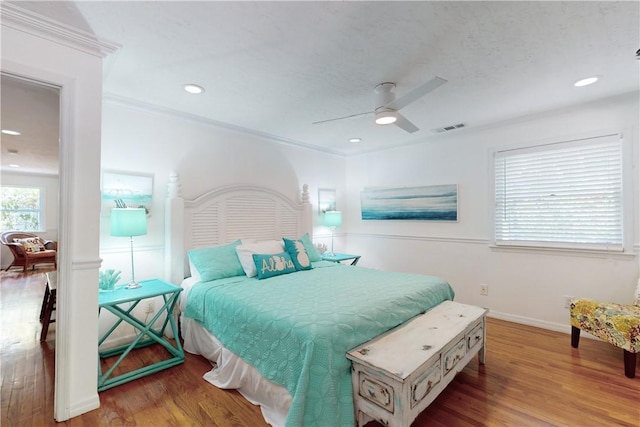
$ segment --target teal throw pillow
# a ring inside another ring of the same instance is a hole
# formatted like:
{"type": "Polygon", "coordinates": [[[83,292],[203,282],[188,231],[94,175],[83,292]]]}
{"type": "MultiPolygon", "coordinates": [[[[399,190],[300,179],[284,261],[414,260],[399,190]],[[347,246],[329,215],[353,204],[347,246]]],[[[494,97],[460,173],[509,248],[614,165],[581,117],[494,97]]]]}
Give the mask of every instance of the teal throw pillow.
{"type": "Polygon", "coordinates": [[[289,254],[285,252],[278,254],[252,254],[253,259],[256,266],[258,279],[263,279],[279,275],[295,272],[296,270],[295,266],[289,254]]]}
{"type": "Polygon", "coordinates": [[[311,260],[310,259],[303,243],[302,240],[294,240],[283,238],[285,249],[291,257],[292,261],[295,266],[296,270],[308,270],[312,268],[311,260]]]}
{"type": "Polygon", "coordinates": [[[304,233],[306,234],[299,239],[303,244],[311,262],[316,262],[322,260],[321,254],[317,250],[312,241],[308,233],[304,233]]]}
{"type": "Polygon", "coordinates": [[[239,276],[245,274],[236,252],[236,248],[241,242],[238,240],[232,243],[208,248],[195,249],[188,251],[188,256],[191,263],[197,270],[202,281],[209,281],[223,278],[239,276]]]}

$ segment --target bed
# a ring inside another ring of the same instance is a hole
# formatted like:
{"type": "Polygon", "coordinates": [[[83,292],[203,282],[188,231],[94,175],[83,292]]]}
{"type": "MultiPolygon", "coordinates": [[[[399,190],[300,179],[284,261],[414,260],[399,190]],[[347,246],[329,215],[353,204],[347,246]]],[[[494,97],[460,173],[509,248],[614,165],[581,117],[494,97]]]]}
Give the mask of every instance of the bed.
{"type": "Polygon", "coordinates": [[[249,186],[235,186],[216,189],[192,201],[181,199],[178,175],[172,175],[168,192],[166,226],[171,232],[166,243],[168,275],[174,283],[182,283],[184,290],[180,304],[182,334],[186,351],[202,355],[213,363],[213,369],[203,377],[220,388],[235,388],[251,402],[260,405],[265,421],[274,426],[352,426],[354,421],[349,360],[344,356],[348,350],[426,311],[445,300],[453,300],[454,294],[448,283],[438,278],[420,275],[389,272],[322,261],[312,247],[312,211],[305,185],[298,200],[264,188],[249,186]],[[249,251],[258,275],[250,278],[248,259],[244,250],[249,251]],[[261,254],[261,249],[281,243],[284,252],[276,254],[275,249],[261,254]],[[220,271],[232,263],[232,268],[220,277],[220,271]],[[274,256],[283,256],[283,262],[272,261],[274,256]],[[227,255],[232,258],[235,250],[236,259],[223,261],[227,255]]]}

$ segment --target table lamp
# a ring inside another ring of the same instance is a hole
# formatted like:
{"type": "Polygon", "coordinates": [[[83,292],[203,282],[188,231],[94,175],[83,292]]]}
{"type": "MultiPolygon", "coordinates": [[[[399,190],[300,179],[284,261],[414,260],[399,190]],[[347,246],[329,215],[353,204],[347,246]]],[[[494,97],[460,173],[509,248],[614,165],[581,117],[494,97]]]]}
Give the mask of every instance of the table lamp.
{"type": "Polygon", "coordinates": [[[133,237],[147,234],[147,227],[146,210],[143,208],[114,208],[111,212],[111,220],[110,235],[117,237],[130,237],[131,265],[131,282],[125,287],[130,289],[142,286],[135,281],[133,250],[133,237]]]}
{"type": "Polygon", "coordinates": [[[331,228],[331,249],[330,256],[335,256],[334,249],[333,251],[334,234],[336,227],[342,226],[342,215],[341,211],[326,211],[324,214],[324,225],[331,228]]]}

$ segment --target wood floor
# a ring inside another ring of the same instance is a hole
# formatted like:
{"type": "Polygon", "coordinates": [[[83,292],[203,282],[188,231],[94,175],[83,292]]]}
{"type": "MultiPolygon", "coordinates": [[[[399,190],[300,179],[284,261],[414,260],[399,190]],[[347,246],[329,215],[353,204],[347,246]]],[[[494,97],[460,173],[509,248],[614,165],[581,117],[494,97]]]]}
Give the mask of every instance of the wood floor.
{"type": "MultiPolygon", "coordinates": [[[[474,359],[454,380],[429,408],[415,421],[414,426],[632,426],[640,426],[640,375],[633,379],[624,377],[622,351],[604,342],[582,338],[579,349],[572,349],[568,335],[488,318],[487,365],[479,366],[474,359]]],[[[53,384],[55,333],[56,323],[51,325],[46,343],[39,343],[40,325],[38,318],[44,287],[44,278],[39,269],[36,273],[3,272],[0,278],[0,306],[2,327],[0,339],[1,385],[1,426],[223,426],[266,426],[258,408],[247,402],[235,391],[219,390],[202,379],[202,375],[211,368],[202,357],[187,354],[184,364],[100,393],[101,408],[63,423],[53,421],[53,384]]],[[[157,356],[153,347],[137,350],[130,363],[143,363],[157,356]]]]}

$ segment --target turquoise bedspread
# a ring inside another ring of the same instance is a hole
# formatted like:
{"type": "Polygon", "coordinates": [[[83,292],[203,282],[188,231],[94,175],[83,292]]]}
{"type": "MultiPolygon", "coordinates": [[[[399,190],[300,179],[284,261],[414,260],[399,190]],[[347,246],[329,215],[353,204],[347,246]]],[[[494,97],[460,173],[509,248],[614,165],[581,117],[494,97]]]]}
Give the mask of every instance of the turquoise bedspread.
{"type": "Polygon", "coordinates": [[[287,388],[293,398],[286,422],[287,426],[323,427],[350,426],[354,424],[350,363],[344,354],[349,350],[423,312],[444,300],[452,300],[455,294],[449,284],[441,279],[422,275],[388,272],[336,264],[319,263],[316,268],[262,280],[240,277],[196,284],[189,294],[185,314],[201,323],[209,330],[230,350],[258,369],[266,378],[287,388]]]}

